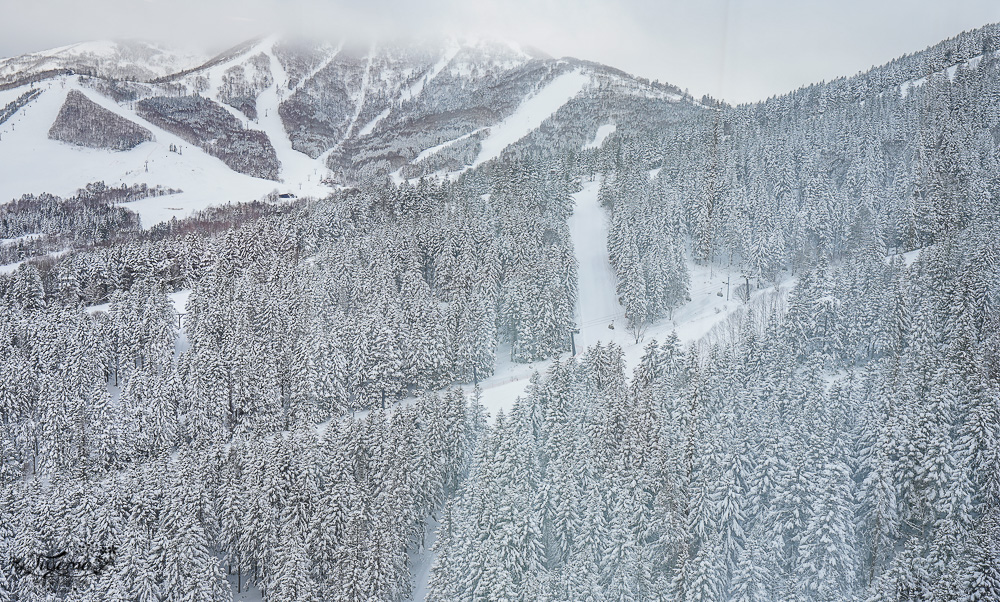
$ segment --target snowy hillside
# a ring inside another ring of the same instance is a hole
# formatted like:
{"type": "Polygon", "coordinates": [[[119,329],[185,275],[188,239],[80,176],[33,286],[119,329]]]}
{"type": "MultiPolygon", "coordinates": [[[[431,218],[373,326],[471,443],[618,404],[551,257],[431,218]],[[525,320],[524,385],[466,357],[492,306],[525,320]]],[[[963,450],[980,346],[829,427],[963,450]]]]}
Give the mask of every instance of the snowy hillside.
{"type": "MultiPolygon", "coordinates": [[[[102,180],[111,185],[145,183],[183,190],[182,194],[172,196],[167,207],[159,198],[156,203],[136,206],[145,224],[149,226],[175,216],[182,217],[211,204],[257,199],[274,190],[291,190],[292,187],[245,176],[234,172],[223,163],[182,139],[144,120],[133,111],[81,84],[79,76],[70,76],[46,83],[40,95],[0,127],[0,163],[4,174],[0,181],[0,198],[10,200],[25,194],[50,193],[67,197],[90,182],[102,180]],[[49,139],[48,132],[70,91],[77,91],[99,105],[153,132],[154,140],[143,143],[128,151],[113,151],[87,148],[49,139]],[[168,151],[171,145],[183,148],[181,153],[168,151]]],[[[3,92],[0,101],[15,96],[21,89],[3,92]]],[[[313,188],[313,195],[321,191],[313,188]]]]}
{"type": "Polygon", "coordinates": [[[1,68],[10,82],[0,88],[0,106],[7,105],[12,113],[0,127],[0,150],[5,176],[0,182],[0,200],[44,192],[65,196],[95,180],[115,186],[140,182],[183,190],[168,207],[135,204],[147,226],[215,204],[254,200],[272,192],[320,198],[339,185],[367,178],[456,174],[496,158],[513,145],[524,141],[574,97],[583,98],[613,79],[624,93],[650,94],[654,89],[597,66],[537,57],[507,43],[450,40],[416,47],[384,46],[353,47],[349,44],[287,40],[272,36],[243,44],[208,61],[192,64],[194,58],[139,44],[81,44],[3,61],[1,68]],[[152,140],[125,151],[83,149],[46,136],[69,92],[79,92],[99,106],[153,133],[152,140]],[[21,107],[16,101],[34,89],[43,92],[21,107]],[[247,158],[247,141],[264,147],[247,158]],[[184,100],[191,95],[206,99],[195,105],[184,100]],[[134,66],[135,72],[127,75],[120,65],[134,66]],[[193,124],[215,121],[209,130],[193,124]]]}
{"type": "Polygon", "coordinates": [[[262,37],[205,59],[141,44],[88,43],[0,61],[0,601],[153,600],[353,602],[747,600],[928,602],[1000,600],[1000,104],[1000,26],[987,26],[853,77],[817,84],[752,105],[731,106],[589,62],[547,56],[504,42],[456,39],[397,44],[262,37]]]}
{"type": "Polygon", "coordinates": [[[24,79],[60,70],[74,70],[112,79],[146,80],[160,77],[197,66],[205,61],[207,57],[199,53],[178,51],[139,41],[118,42],[105,40],[78,43],[58,48],[0,60],[0,85],[6,85],[24,79]]]}

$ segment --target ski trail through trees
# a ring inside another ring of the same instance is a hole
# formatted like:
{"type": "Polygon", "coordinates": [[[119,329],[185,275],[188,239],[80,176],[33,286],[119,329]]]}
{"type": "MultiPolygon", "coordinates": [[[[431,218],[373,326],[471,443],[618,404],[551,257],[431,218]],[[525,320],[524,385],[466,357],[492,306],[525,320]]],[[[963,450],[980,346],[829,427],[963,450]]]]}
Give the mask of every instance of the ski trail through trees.
{"type": "Polygon", "coordinates": [[[368,54],[366,66],[363,76],[360,90],[358,92],[358,98],[355,112],[347,129],[343,138],[337,146],[341,145],[350,138],[353,133],[365,104],[368,91],[370,85],[372,64],[375,56],[375,46],[373,43],[368,54]]]}
{"type": "Polygon", "coordinates": [[[578,295],[576,307],[577,325],[581,332],[576,336],[577,353],[582,352],[589,346],[601,341],[612,340],[614,332],[607,327],[614,322],[616,329],[625,329],[624,310],[617,298],[617,278],[610,263],[607,248],[608,225],[606,211],[599,205],[598,198],[601,180],[585,182],[581,191],[573,195],[576,205],[574,212],[568,221],[578,264],[578,295]]]}
{"type": "Polygon", "coordinates": [[[329,189],[323,185],[321,181],[327,170],[324,163],[294,149],[278,110],[279,106],[289,95],[287,85],[289,78],[287,73],[274,52],[274,46],[278,43],[277,38],[272,38],[262,49],[269,60],[273,83],[261,92],[257,100],[257,110],[260,129],[267,134],[281,163],[281,178],[285,184],[299,184],[293,190],[294,194],[322,197],[329,193],[329,189]]]}
{"type": "Polygon", "coordinates": [[[468,169],[475,168],[500,156],[506,148],[520,140],[539,127],[542,123],[583,90],[592,80],[581,68],[558,76],[534,94],[524,100],[512,114],[499,123],[491,127],[489,135],[482,141],[479,154],[473,163],[465,168],[451,174],[453,179],[468,169]]]}

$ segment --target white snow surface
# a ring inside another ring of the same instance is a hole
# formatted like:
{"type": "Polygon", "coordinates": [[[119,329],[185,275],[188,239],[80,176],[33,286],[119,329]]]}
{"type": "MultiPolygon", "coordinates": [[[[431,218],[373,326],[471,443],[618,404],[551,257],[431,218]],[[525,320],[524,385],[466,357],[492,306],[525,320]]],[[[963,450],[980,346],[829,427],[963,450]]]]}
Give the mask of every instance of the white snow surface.
{"type": "Polygon", "coordinates": [[[90,182],[102,180],[110,186],[141,183],[183,190],[182,194],[141,200],[125,205],[139,213],[144,228],[174,217],[183,217],[211,205],[223,204],[228,201],[247,201],[256,199],[281,187],[279,183],[251,177],[232,171],[221,161],[176,136],[145,121],[132,111],[80,85],[77,76],[51,81],[39,97],[18,112],[15,117],[0,127],[0,204],[28,193],[37,194],[46,192],[67,198],[90,182]],[[47,134],[70,90],[77,90],[99,105],[151,130],[155,139],[127,151],[111,151],[81,147],[49,139],[47,134]],[[183,155],[168,151],[170,143],[183,147],[183,155]]]}
{"type": "Polygon", "coordinates": [[[371,75],[372,65],[375,55],[375,47],[374,43],[369,51],[360,89],[356,95],[352,95],[356,103],[356,108],[350,123],[340,144],[346,141],[352,134],[357,124],[358,119],[364,106],[371,81],[371,75]]]}
{"type": "Polygon", "coordinates": [[[292,186],[291,192],[300,196],[324,197],[330,193],[330,188],[322,184],[321,179],[330,172],[324,163],[294,149],[277,109],[281,100],[279,91],[287,90],[288,75],[273,51],[274,45],[278,42],[278,38],[271,38],[265,46],[263,52],[269,57],[273,82],[271,86],[262,91],[257,100],[258,126],[270,139],[281,165],[280,177],[286,188],[292,186]]]}
{"type": "MultiPolygon", "coordinates": [[[[488,136],[482,141],[480,153],[469,168],[473,168],[498,157],[509,146],[517,142],[539,127],[543,122],[584,89],[591,81],[591,77],[579,69],[557,77],[532,96],[523,101],[514,112],[504,120],[490,128],[488,136]]],[[[459,172],[450,175],[456,178],[459,172]]]]}
{"type": "Polygon", "coordinates": [[[576,320],[580,333],[576,336],[578,352],[614,334],[608,327],[617,321],[617,328],[624,329],[624,309],[619,303],[616,292],[617,279],[609,260],[607,249],[608,223],[607,212],[599,205],[598,197],[601,181],[595,180],[584,184],[583,189],[574,195],[576,206],[573,214],[568,221],[578,262],[578,298],[576,306],[576,320]]]}
{"type": "MultiPolygon", "coordinates": [[[[302,86],[308,82],[331,63],[334,61],[342,49],[342,43],[334,49],[327,47],[323,49],[327,51],[327,55],[322,62],[309,72],[310,73],[300,79],[293,88],[288,91],[287,96],[290,96],[299,90],[302,86]]],[[[281,90],[288,90],[287,84],[281,90]]]]}
{"type": "Polygon", "coordinates": [[[193,289],[183,289],[173,293],[169,293],[167,296],[174,306],[175,311],[182,313],[186,313],[186,306],[193,289]]]}
{"type": "Polygon", "coordinates": [[[616,124],[612,123],[600,125],[593,140],[584,146],[582,150],[587,150],[600,148],[608,137],[616,131],[616,124]]]}
{"type": "MultiPolygon", "coordinates": [[[[176,292],[167,294],[167,298],[171,301],[175,312],[182,314],[186,313],[186,307],[188,299],[191,295],[192,289],[184,289],[176,292]]],[[[181,326],[174,341],[174,356],[176,360],[180,354],[188,350],[190,346],[189,341],[184,327],[183,318],[179,322],[181,326]]],[[[102,312],[108,312],[110,309],[110,302],[108,303],[87,306],[86,311],[91,314],[102,312]]]]}
{"type": "MultiPolygon", "coordinates": [[[[44,192],[67,198],[90,182],[102,180],[110,186],[141,183],[183,190],[180,194],[139,200],[123,205],[139,214],[143,227],[149,227],[175,217],[182,218],[209,206],[256,200],[272,192],[289,192],[298,196],[325,197],[331,189],[321,182],[329,172],[322,160],[315,160],[293,149],[277,110],[279,89],[287,89],[288,76],[273,53],[274,38],[254,48],[270,57],[274,84],[263,91],[258,99],[259,119],[248,125],[265,133],[271,141],[281,165],[279,182],[256,178],[235,172],[218,159],[176,136],[146,121],[125,105],[120,105],[80,84],[78,77],[65,77],[47,82],[40,96],[16,113],[12,119],[0,126],[0,204],[28,193],[37,194],[44,192]],[[86,148],[48,139],[47,134],[70,90],[77,90],[102,107],[150,130],[155,138],[128,151],[112,151],[86,148]],[[181,147],[183,154],[168,151],[171,144],[181,147]]],[[[7,102],[29,89],[25,87],[4,92],[0,100],[7,102]]]]}
{"type": "Polygon", "coordinates": [[[910,267],[919,257],[923,249],[921,248],[898,254],[891,254],[886,257],[886,263],[889,263],[898,257],[902,259],[903,263],[906,267],[910,267]]]}
{"type": "MultiPolygon", "coordinates": [[[[0,274],[9,274],[15,272],[26,260],[3,265],[0,265],[0,274]]],[[[68,250],[61,250],[59,251],[53,251],[45,254],[45,255],[33,257],[29,259],[38,259],[41,257],[57,258],[69,252],[68,250]]]]}
{"type": "Polygon", "coordinates": [[[436,556],[431,549],[435,543],[440,522],[432,516],[428,520],[425,529],[423,547],[417,551],[408,553],[411,565],[410,573],[413,577],[413,589],[409,599],[413,601],[421,601],[426,599],[428,585],[432,566],[436,556]]]}
{"type": "Polygon", "coordinates": [[[427,74],[401,93],[400,98],[401,101],[407,101],[421,94],[426,84],[438,76],[451,62],[457,55],[461,49],[461,45],[454,39],[450,39],[439,61],[431,67],[427,74]]]}
{"type": "Polygon", "coordinates": [[[900,96],[904,98],[908,95],[910,89],[923,86],[926,83],[927,79],[926,77],[915,80],[904,82],[900,85],[900,96]]]}
{"type": "MultiPolygon", "coordinates": [[[[986,55],[978,55],[972,57],[963,63],[958,63],[948,67],[943,71],[949,80],[953,80],[960,65],[968,69],[976,69],[986,55]]],[[[910,89],[924,85],[927,80],[927,76],[921,78],[904,82],[900,86],[900,96],[904,98],[908,95],[910,89]]],[[[1000,51],[995,51],[988,53],[992,56],[1000,56],[1000,51]]],[[[930,74],[931,76],[942,72],[940,71],[930,74]]]]}
{"type": "Polygon", "coordinates": [[[379,122],[389,115],[391,110],[390,108],[386,108],[374,118],[357,133],[358,137],[363,137],[372,133],[379,122]]]}
{"type": "Polygon", "coordinates": [[[97,59],[96,66],[100,72],[109,72],[114,73],[117,69],[128,68],[136,62],[136,56],[141,57],[142,67],[155,76],[159,77],[196,67],[210,58],[202,52],[191,49],[167,48],[145,42],[119,42],[108,40],[97,40],[83,42],[14,57],[0,57],[0,75],[8,76],[17,73],[35,73],[49,69],[54,69],[75,66],[81,58],[97,59]]]}
{"type": "Polygon", "coordinates": [[[0,246],[11,246],[16,245],[21,242],[29,242],[32,240],[43,237],[45,234],[37,233],[31,233],[20,236],[10,238],[0,239],[0,246]]]}
{"type": "MultiPolygon", "coordinates": [[[[689,262],[691,300],[675,310],[672,319],[665,319],[650,326],[639,342],[627,331],[622,307],[616,295],[617,279],[607,255],[608,217],[597,199],[601,181],[584,181],[581,191],[573,195],[576,207],[569,224],[578,263],[578,299],[575,311],[580,333],[576,335],[576,347],[578,356],[595,344],[613,342],[623,349],[627,375],[637,366],[647,344],[654,339],[663,342],[673,331],[683,344],[692,343],[707,337],[745,305],[735,298],[735,288],[740,282],[740,273],[689,262]],[[615,329],[607,328],[613,321],[615,329]]],[[[548,360],[527,364],[511,362],[509,345],[501,345],[498,350],[495,373],[479,383],[480,401],[493,421],[500,411],[508,412],[519,397],[523,397],[534,372],[544,373],[553,361],[548,360]]],[[[414,588],[411,601],[425,600],[430,569],[435,555],[429,547],[411,557],[414,588]]],[[[783,295],[794,283],[794,279],[777,288],[773,286],[753,292],[751,304],[766,301],[769,295],[783,295]]],[[[472,385],[462,385],[462,390],[471,396],[476,388],[472,385]]],[[[570,353],[562,353],[558,359],[567,359],[570,353]]],[[[400,403],[413,403],[411,398],[400,403]]]]}
{"type": "MultiPolygon", "coordinates": [[[[185,313],[187,301],[190,296],[193,289],[184,289],[176,292],[167,294],[167,298],[170,300],[174,307],[174,311],[180,313],[185,313]]],[[[88,313],[107,312],[110,310],[110,303],[93,305],[85,307],[88,313]]]]}

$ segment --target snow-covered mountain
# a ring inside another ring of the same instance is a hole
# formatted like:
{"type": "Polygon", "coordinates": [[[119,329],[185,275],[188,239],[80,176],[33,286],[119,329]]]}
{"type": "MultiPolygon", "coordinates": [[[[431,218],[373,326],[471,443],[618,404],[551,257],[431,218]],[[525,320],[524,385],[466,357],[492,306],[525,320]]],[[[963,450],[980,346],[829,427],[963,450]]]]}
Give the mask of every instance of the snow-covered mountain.
{"type": "Polygon", "coordinates": [[[87,45],[12,59],[0,89],[0,202],[31,191],[0,209],[0,600],[91,600],[182,597],[204,600],[727,600],[1000,600],[1000,126],[1000,26],[988,26],[868,71],[741,107],[701,101],[600,65],[547,57],[508,44],[451,40],[406,47],[268,38],[252,40],[209,60],[138,59],[115,45],[87,45]],[[272,191],[325,198],[231,204],[149,228],[150,224],[208,205],[269,196],[272,191]]]}
{"type": "Polygon", "coordinates": [[[199,53],[165,48],[151,43],[136,40],[128,41],[101,40],[73,44],[48,50],[0,60],[0,85],[7,85],[26,78],[50,76],[59,71],[73,71],[92,74],[104,78],[144,80],[160,77],[203,64],[209,57],[199,53]]]}
{"type": "Polygon", "coordinates": [[[102,180],[111,185],[142,182],[186,191],[172,200],[172,211],[159,206],[139,208],[145,222],[152,223],[213,203],[256,199],[270,192],[323,196],[334,186],[390,176],[397,181],[431,175],[452,177],[499,156],[512,147],[543,143],[548,153],[579,149],[603,127],[625,117],[637,98],[665,113],[698,107],[675,88],[638,79],[605,66],[572,59],[556,59],[504,42],[454,39],[414,44],[367,44],[270,37],[248,41],[208,60],[142,43],[94,42],[0,61],[0,111],[0,199],[6,201],[27,193],[48,192],[67,195],[91,181],[102,180]]]}

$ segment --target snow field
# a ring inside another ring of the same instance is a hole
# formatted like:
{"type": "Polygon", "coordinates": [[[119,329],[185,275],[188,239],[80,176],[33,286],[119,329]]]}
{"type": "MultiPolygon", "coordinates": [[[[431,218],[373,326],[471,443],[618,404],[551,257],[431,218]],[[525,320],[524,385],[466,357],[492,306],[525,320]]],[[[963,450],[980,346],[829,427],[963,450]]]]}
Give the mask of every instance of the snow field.
{"type": "MultiPolygon", "coordinates": [[[[276,108],[287,95],[288,76],[274,52],[278,37],[269,37],[238,56],[206,70],[211,97],[216,97],[226,68],[244,61],[248,55],[262,52],[268,56],[274,82],[257,99],[258,119],[253,121],[226,104],[219,104],[249,128],[266,133],[280,162],[280,183],[235,173],[220,160],[139,117],[127,104],[120,105],[81,84],[78,77],[64,77],[43,82],[43,93],[0,128],[0,202],[29,194],[50,193],[67,198],[89,182],[102,180],[110,186],[141,183],[179,189],[184,192],[167,197],[144,199],[123,204],[139,214],[144,227],[187,216],[211,206],[256,200],[272,192],[318,197],[325,196],[332,190],[321,182],[330,174],[325,164],[328,151],[315,160],[293,149],[276,108]],[[69,91],[76,89],[98,105],[151,131],[155,139],[127,151],[116,152],[80,147],[48,139],[47,134],[69,91]],[[168,151],[171,144],[181,147],[183,154],[168,151]]],[[[579,69],[561,74],[522,101],[512,115],[488,128],[477,158],[460,172],[435,174],[448,178],[498,157],[507,148],[525,137],[591,83],[591,75],[579,69]]],[[[391,110],[387,109],[366,124],[356,123],[368,91],[371,65],[365,68],[364,83],[357,95],[355,116],[346,136],[364,136],[372,133],[391,110]]],[[[412,87],[399,95],[411,98],[421,93],[425,84],[454,64],[462,46],[456,42],[447,47],[437,63],[412,87]]],[[[480,133],[476,130],[421,152],[415,162],[433,155],[449,145],[480,133]]],[[[0,93],[4,105],[27,90],[28,86],[0,93]]],[[[594,143],[599,143],[614,131],[614,123],[601,126],[594,143]]],[[[322,69],[337,54],[336,50],[317,70],[322,69]]],[[[397,184],[402,180],[397,173],[392,175],[397,184]]]]}
{"type": "Polygon", "coordinates": [[[300,196],[310,196],[325,197],[331,190],[320,181],[329,172],[324,163],[292,148],[291,143],[277,109],[280,103],[279,90],[287,90],[288,75],[275,55],[273,49],[278,39],[272,38],[264,47],[264,53],[269,57],[273,84],[262,92],[257,100],[258,126],[270,139],[281,165],[280,177],[286,188],[291,187],[290,192],[300,196]]]}
{"type": "Polygon", "coordinates": [[[451,62],[457,55],[461,49],[461,47],[457,40],[451,39],[440,60],[430,69],[426,75],[415,83],[409,88],[401,92],[400,99],[404,101],[410,100],[421,94],[426,84],[438,76],[451,62]]]}
{"type": "Polygon", "coordinates": [[[380,122],[389,115],[391,110],[390,108],[386,108],[374,118],[358,132],[358,137],[363,137],[371,134],[380,122]]]}
{"type": "MultiPolygon", "coordinates": [[[[123,205],[139,214],[144,227],[186,216],[213,205],[256,200],[272,192],[289,192],[298,196],[326,196],[332,190],[321,182],[329,172],[321,158],[315,160],[293,149],[277,110],[280,89],[287,89],[288,77],[272,50],[278,38],[270,38],[252,49],[251,53],[264,52],[270,59],[274,84],[263,91],[258,99],[258,121],[253,122],[224,103],[219,103],[242,122],[268,135],[281,164],[280,183],[232,172],[223,162],[180,138],[144,120],[133,111],[80,84],[78,76],[46,81],[42,94],[0,127],[0,204],[26,193],[36,194],[46,192],[66,197],[90,182],[102,180],[109,185],[144,183],[182,190],[181,194],[135,201],[123,205]],[[150,130],[155,138],[130,150],[117,152],[79,147],[48,139],[47,134],[70,90],[77,90],[102,107],[150,130]],[[168,151],[171,144],[181,147],[183,154],[168,151]]],[[[243,59],[243,55],[209,70],[212,89],[217,91],[225,69],[243,59]]],[[[6,104],[30,88],[24,87],[2,92],[0,104],[6,104]]]]}
{"type": "Polygon", "coordinates": [[[219,160],[178,137],[147,122],[132,111],[81,85],[77,76],[49,82],[42,94],[0,128],[0,202],[6,202],[27,193],[36,194],[46,192],[64,197],[70,196],[88,183],[102,180],[110,186],[141,183],[183,190],[181,194],[135,201],[124,205],[138,212],[145,228],[175,217],[184,217],[198,210],[230,201],[251,201],[277,189],[281,184],[236,173],[219,160]],[[48,139],[47,134],[70,90],[77,90],[97,104],[150,130],[154,136],[154,141],[143,143],[130,150],[118,152],[80,147],[48,139]],[[183,155],[168,151],[171,143],[183,148],[183,155]]]}
{"type": "MultiPolygon", "coordinates": [[[[477,167],[500,156],[506,148],[522,139],[539,127],[542,123],[583,90],[592,80],[589,74],[584,73],[581,68],[557,77],[536,93],[522,101],[514,113],[495,125],[475,130],[421,151],[411,163],[417,163],[453,144],[460,142],[485,130],[489,133],[480,145],[480,151],[473,163],[455,172],[447,173],[443,171],[434,173],[430,177],[457,179],[463,172],[477,167]]],[[[391,180],[398,185],[405,180],[400,174],[400,169],[390,174],[391,180]]],[[[613,132],[614,124],[608,124],[601,128],[611,127],[613,132]]],[[[414,184],[419,177],[409,181],[414,184]]],[[[434,73],[426,80],[433,79],[434,73]]],[[[611,134],[607,131],[603,137],[611,134]]]]}
{"type": "Polygon", "coordinates": [[[608,137],[616,131],[616,124],[612,123],[606,124],[599,127],[595,135],[594,139],[583,147],[583,150],[587,150],[600,148],[608,137]]]}
{"type": "Polygon", "coordinates": [[[418,163],[429,157],[454,144],[479,133],[484,128],[480,128],[467,133],[460,136],[424,150],[415,157],[412,163],[418,163]]]}

